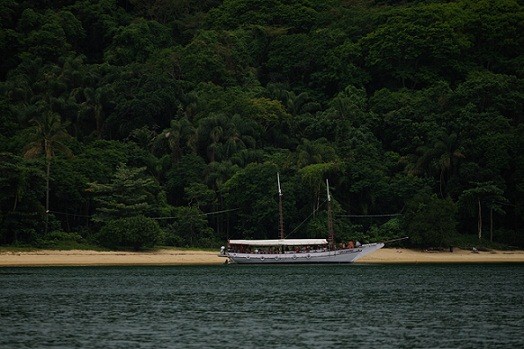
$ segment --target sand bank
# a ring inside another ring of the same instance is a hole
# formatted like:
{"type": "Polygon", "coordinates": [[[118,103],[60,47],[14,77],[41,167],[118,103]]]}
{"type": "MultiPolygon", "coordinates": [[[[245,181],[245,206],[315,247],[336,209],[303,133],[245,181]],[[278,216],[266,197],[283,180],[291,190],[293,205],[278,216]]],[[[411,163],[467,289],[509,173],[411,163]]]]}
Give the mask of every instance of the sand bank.
{"type": "Polygon", "coordinates": [[[42,250],[27,252],[0,252],[0,266],[6,267],[9,266],[87,266],[150,265],[208,265],[224,263],[225,259],[217,256],[217,252],[177,250],[173,249],[168,249],[151,252],[119,252],[115,251],[107,252],[76,250],[61,251],[59,250],[42,250]]]}
{"type": "Polygon", "coordinates": [[[524,263],[524,251],[520,250],[516,251],[479,251],[475,253],[470,250],[464,250],[456,248],[452,252],[446,251],[427,251],[404,249],[384,248],[357,261],[357,263],[448,263],[524,263]]]}
{"type": "MultiPolygon", "coordinates": [[[[27,252],[0,252],[0,266],[4,267],[15,266],[100,266],[105,265],[109,266],[128,265],[213,265],[225,263],[225,259],[217,256],[217,252],[167,249],[151,252],[106,252],[75,250],[64,251],[48,250],[42,250],[27,252]]],[[[377,263],[381,264],[396,263],[510,263],[518,262],[524,263],[524,251],[494,251],[474,253],[471,251],[456,249],[452,252],[429,252],[405,249],[385,248],[361,259],[356,263],[377,263]]]]}

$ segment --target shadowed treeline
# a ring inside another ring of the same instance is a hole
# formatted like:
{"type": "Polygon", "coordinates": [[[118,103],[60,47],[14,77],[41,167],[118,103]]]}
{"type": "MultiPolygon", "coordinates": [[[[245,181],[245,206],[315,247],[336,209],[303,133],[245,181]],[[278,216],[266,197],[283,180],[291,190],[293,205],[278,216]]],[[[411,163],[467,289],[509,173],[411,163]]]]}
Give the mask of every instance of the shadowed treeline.
{"type": "Polygon", "coordinates": [[[487,241],[524,247],[524,147],[522,63],[523,6],[517,1],[455,1],[229,0],[27,1],[5,0],[0,5],[0,244],[25,244],[44,247],[66,244],[138,249],[158,245],[216,247],[229,238],[276,238],[278,234],[278,198],[275,173],[281,172],[285,234],[309,218],[292,237],[326,237],[325,178],[330,180],[334,202],[335,232],[338,240],[378,241],[409,235],[411,244],[426,246],[472,245],[487,241]]]}

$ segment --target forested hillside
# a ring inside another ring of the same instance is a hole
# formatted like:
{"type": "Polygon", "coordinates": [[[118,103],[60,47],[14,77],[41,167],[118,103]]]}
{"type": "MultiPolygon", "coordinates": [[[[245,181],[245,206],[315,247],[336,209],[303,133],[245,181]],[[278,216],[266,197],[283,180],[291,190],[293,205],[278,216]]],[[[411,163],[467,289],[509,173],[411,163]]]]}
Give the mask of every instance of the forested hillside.
{"type": "Polygon", "coordinates": [[[519,0],[401,1],[331,0],[81,0],[29,1],[1,0],[0,5],[0,244],[27,244],[44,247],[62,240],[93,243],[113,248],[138,248],[157,245],[215,247],[229,238],[278,238],[278,200],[276,175],[279,171],[284,195],[285,232],[292,237],[326,237],[325,180],[329,179],[335,207],[335,231],[339,240],[373,241],[408,235],[413,245],[448,246],[464,239],[479,239],[524,247],[524,209],[523,38],[524,9],[519,0]]]}

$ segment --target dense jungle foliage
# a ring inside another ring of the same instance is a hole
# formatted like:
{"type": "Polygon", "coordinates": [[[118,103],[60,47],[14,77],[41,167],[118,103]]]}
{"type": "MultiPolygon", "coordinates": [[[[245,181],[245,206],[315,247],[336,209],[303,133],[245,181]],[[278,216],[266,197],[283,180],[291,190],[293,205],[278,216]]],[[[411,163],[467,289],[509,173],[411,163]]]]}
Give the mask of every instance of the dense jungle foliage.
{"type": "Polygon", "coordinates": [[[399,1],[343,0],[43,0],[39,1],[1,0],[0,5],[0,244],[46,246],[65,241],[134,249],[157,245],[216,247],[229,238],[278,238],[278,214],[277,171],[282,181],[286,234],[293,238],[326,237],[326,178],[334,198],[335,228],[338,240],[378,241],[408,235],[412,245],[439,247],[477,239],[524,247],[524,211],[523,34],[524,10],[519,0],[399,1]]]}

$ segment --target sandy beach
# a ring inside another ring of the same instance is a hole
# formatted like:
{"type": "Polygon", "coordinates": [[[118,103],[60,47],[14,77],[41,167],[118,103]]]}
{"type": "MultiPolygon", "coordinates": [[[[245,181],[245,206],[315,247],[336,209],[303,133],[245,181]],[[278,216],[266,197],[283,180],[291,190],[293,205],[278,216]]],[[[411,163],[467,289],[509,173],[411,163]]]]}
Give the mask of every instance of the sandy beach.
{"type": "Polygon", "coordinates": [[[198,251],[186,250],[166,249],[149,252],[137,252],[115,251],[106,252],[77,250],[41,250],[26,252],[0,252],[0,267],[17,266],[91,266],[160,265],[211,265],[224,263],[225,259],[217,256],[218,252],[198,251]]]}
{"type": "MultiPolygon", "coordinates": [[[[62,251],[56,250],[39,250],[27,252],[0,252],[0,267],[25,266],[91,266],[146,265],[213,265],[225,263],[225,259],[217,256],[217,252],[180,250],[174,249],[165,249],[152,252],[106,252],[75,250],[62,251]]],[[[361,259],[356,263],[376,263],[380,264],[397,263],[513,263],[517,262],[524,263],[524,251],[492,251],[473,253],[472,251],[456,249],[452,252],[439,252],[389,248],[385,248],[361,259]]]]}
{"type": "Polygon", "coordinates": [[[518,263],[524,262],[524,250],[510,251],[480,251],[476,253],[470,250],[464,250],[455,248],[453,252],[445,251],[426,251],[406,249],[384,248],[357,261],[357,263],[381,263],[385,264],[390,263],[518,263]]]}

